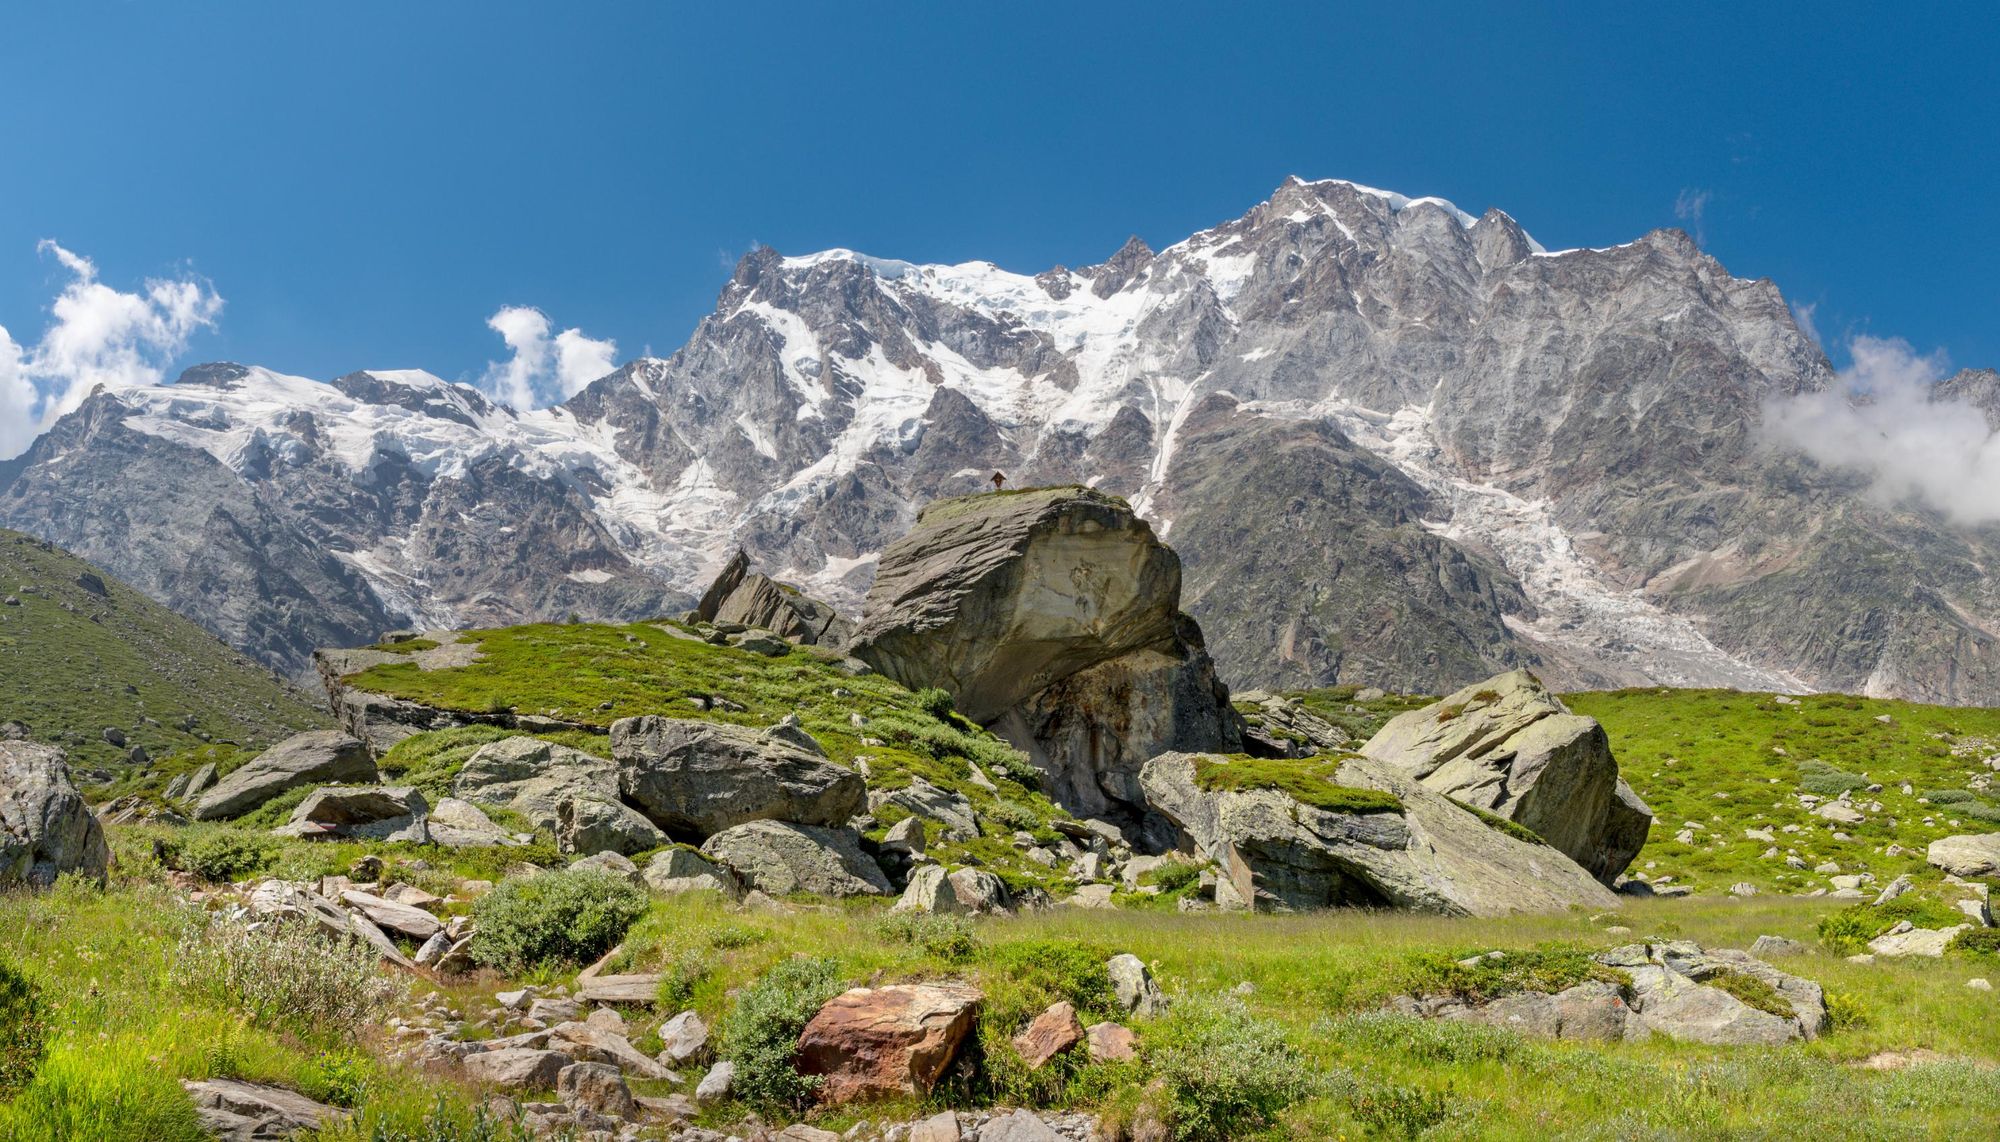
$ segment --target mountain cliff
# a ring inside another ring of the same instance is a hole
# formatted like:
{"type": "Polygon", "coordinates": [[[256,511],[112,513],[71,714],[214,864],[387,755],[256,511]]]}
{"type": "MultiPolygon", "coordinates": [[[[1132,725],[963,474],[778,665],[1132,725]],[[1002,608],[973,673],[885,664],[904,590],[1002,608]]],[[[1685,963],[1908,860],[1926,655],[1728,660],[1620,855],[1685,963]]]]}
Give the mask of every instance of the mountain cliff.
{"type": "MultiPolygon", "coordinates": [[[[1770,401],[1828,386],[1833,373],[1771,282],[1736,279],[1676,230],[1606,249],[1546,251],[1511,218],[1341,182],[1290,180],[1244,216],[1156,252],[1134,238],[1103,264],[1020,276],[985,263],[914,265],[838,250],[793,258],[763,248],[745,257],[686,345],[669,358],[635,360],[556,408],[518,413],[423,373],[359,373],[325,384],[238,366],[206,366],[165,387],[99,393],[35,444],[0,493],[0,520],[84,553],[264,660],[296,672],[312,645],[364,641],[387,625],[462,626],[568,615],[625,619],[680,606],[735,550],[856,614],[880,552],[931,499],[973,491],[1000,471],[1015,485],[1078,482],[1126,497],[1184,557],[1184,606],[1203,626],[1220,675],[1238,685],[1307,686],[1348,680],[1438,690],[1525,665],[1569,686],[1651,683],[1845,689],[1955,703],[2000,700],[2000,598],[1987,571],[1999,534],[1869,495],[1867,478],[1773,447],[1760,429],[1770,401]]],[[[1951,381],[1974,403],[1993,392],[1990,373],[1951,381]]]]}

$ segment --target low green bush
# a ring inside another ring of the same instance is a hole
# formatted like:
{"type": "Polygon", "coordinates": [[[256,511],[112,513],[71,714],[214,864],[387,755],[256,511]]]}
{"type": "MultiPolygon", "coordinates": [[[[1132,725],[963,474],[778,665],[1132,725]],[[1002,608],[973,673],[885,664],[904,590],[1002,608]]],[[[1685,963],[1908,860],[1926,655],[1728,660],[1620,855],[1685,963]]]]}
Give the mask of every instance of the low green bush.
{"type": "Polygon", "coordinates": [[[1268,759],[1237,756],[1221,759],[1198,757],[1195,762],[1195,785],[1207,791],[1270,789],[1281,792],[1305,804],[1331,812],[1359,814],[1402,811],[1401,799],[1385,791],[1340,785],[1337,778],[1344,757],[1324,755],[1305,759],[1268,759]]]}
{"type": "Polygon", "coordinates": [[[1201,866],[1196,863],[1169,858],[1159,865],[1138,877],[1141,884],[1157,886],[1164,895],[1178,893],[1197,883],[1201,872],[1201,866]]]}
{"type": "Polygon", "coordinates": [[[210,882],[228,882],[246,878],[264,870],[278,857],[281,847],[273,839],[256,833],[224,826],[189,831],[189,835],[175,843],[169,841],[164,856],[169,867],[192,874],[210,882]]]}
{"type": "Polygon", "coordinates": [[[927,956],[955,965],[970,961],[979,950],[979,942],[972,920],[965,916],[913,911],[887,913],[876,925],[876,934],[886,942],[907,945],[918,949],[927,956]]]}
{"type": "Polygon", "coordinates": [[[837,961],[826,957],[797,957],[783,961],[743,990],[720,1026],[723,1057],[734,1064],[733,1093],[738,1099],[764,1112],[795,1112],[809,1106],[820,1079],[799,1074],[793,1063],[800,1035],[814,1014],[846,987],[837,961]]]}
{"type": "Polygon", "coordinates": [[[1871,783],[1866,776],[1844,771],[1822,761],[1810,760],[1800,764],[1800,788],[1806,792],[1825,797],[1837,797],[1843,793],[1865,789],[1871,783]]]}
{"type": "Polygon", "coordinates": [[[1773,1015],[1791,1019],[1796,1013],[1793,1008],[1772,985],[1754,976],[1734,971],[1723,971],[1701,982],[1725,992],[1748,1006],[1773,1015]]]}
{"type": "Polygon", "coordinates": [[[648,909],[648,895],[622,877],[597,869],[570,869],[505,880],[479,899],[474,907],[476,933],[469,952],[475,962],[513,974],[546,964],[590,962],[606,953],[648,909]]]}
{"type": "Polygon", "coordinates": [[[380,972],[378,951],[359,940],[328,941],[310,922],[288,920],[253,930],[240,921],[219,917],[211,919],[190,908],[174,955],[172,973],[177,986],[245,1015],[253,1024],[327,1042],[350,1038],[375,1024],[392,998],[395,986],[380,972]]]}
{"type": "Polygon", "coordinates": [[[1947,951],[1969,957],[1986,958],[2000,958],[2000,928],[1982,928],[1974,927],[1961,932],[1947,945],[1947,951]]]}
{"type": "Polygon", "coordinates": [[[1172,1135],[1179,1142],[1207,1142],[1252,1136],[1271,1127],[1287,1107],[1315,1094],[1325,1082],[1309,1061],[1293,1050],[1276,1024],[1254,1017],[1241,1003],[1229,998],[1185,997],[1147,1031],[1144,1061],[1167,1101],[1165,1109],[1172,1135]]]}
{"type": "Polygon", "coordinates": [[[1552,994],[1591,980],[1627,985],[1631,981],[1625,974],[1596,962],[1587,950],[1569,945],[1553,944],[1531,949],[1509,950],[1497,959],[1475,952],[1417,952],[1406,956],[1392,978],[1398,992],[1414,996],[1447,995],[1474,1003],[1517,992],[1552,994]]]}
{"type": "Polygon", "coordinates": [[[32,1080],[45,1054],[48,1034],[48,1015],[38,989],[30,980],[5,961],[0,961],[0,1103],[10,1099],[32,1080]]]}
{"type": "Polygon", "coordinates": [[[1977,794],[1961,789],[1936,789],[1923,791],[1918,795],[1935,805],[1950,805],[1978,800],[1977,794]]]}

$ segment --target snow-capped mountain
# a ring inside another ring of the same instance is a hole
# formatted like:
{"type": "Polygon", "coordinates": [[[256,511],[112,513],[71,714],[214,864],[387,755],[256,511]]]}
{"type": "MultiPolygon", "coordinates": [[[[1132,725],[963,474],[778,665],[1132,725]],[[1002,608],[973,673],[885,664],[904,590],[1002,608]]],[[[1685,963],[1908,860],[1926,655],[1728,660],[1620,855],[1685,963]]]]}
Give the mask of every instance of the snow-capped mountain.
{"type": "Polygon", "coordinates": [[[386,625],[653,613],[679,604],[741,543],[768,570],[856,610],[876,555],[931,497],[979,490],[996,470],[1016,485],[1073,480],[1128,495],[1185,557],[1187,599],[1228,679],[1242,686],[1359,681],[1431,689],[1526,663],[1573,684],[1649,682],[1863,690],[1960,701],[2000,697],[1992,535],[1863,496],[1866,481],[1767,446],[1758,429],[1767,400],[1827,385],[1831,371],[1770,282],[1735,279],[1676,230],[1612,248],[1547,252],[1509,218],[1340,182],[1289,181],[1246,215],[1156,253],[1134,238],[1102,265],[1023,276],[987,264],[915,265],[838,250],[798,257],[752,252],[679,353],[630,363],[557,408],[520,414],[423,373],[357,373],[326,384],[235,366],[203,366],[170,386],[97,394],[0,477],[0,522],[47,536],[155,593],[266,660],[295,669],[313,644],[369,638],[386,625]]]}

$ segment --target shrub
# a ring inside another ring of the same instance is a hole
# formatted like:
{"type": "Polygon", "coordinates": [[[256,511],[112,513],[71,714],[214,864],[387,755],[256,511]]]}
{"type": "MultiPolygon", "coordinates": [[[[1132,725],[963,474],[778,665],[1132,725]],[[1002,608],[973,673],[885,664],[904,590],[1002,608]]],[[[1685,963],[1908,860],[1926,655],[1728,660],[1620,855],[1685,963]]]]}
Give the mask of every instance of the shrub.
{"type": "Polygon", "coordinates": [[[792,1063],[801,1033],[814,1014],[845,988],[837,960],[821,957],[800,957],[785,960],[744,989],[721,1025],[723,1057],[734,1064],[733,1092],[743,1102],[767,1112],[800,1110],[809,1104],[820,1079],[799,1074],[792,1063]]]}
{"type": "Polygon", "coordinates": [[[255,833],[223,827],[193,833],[176,846],[170,844],[166,853],[169,866],[212,882],[228,882],[248,877],[266,868],[277,856],[280,847],[269,838],[255,833]]]}
{"type": "Polygon", "coordinates": [[[1592,979],[1626,985],[1630,977],[1596,962],[1584,949],[1563,945],[1551,945],[1538,948],[1509,951],[1496,960],[1473,953],[1416,952],[1406,958],[1394,977],[1398,990],[1408,995],[1447,995],[1475,1003],[1516,992],[1553,994],[1592,979]]]}
{"type": "Polygon", "coordinates": [[[1947,948],[1949,952],[1975,957],[2000,957],[2000,928],[1978,928],[1974,927],[1961,932],[1953,938],[1947,948]]]}
{"type": "Polygon", "coordinates": [[[1824,797],[1836,797],[1845,792],[1864,789],[1871,783],[1867,777],[1838,769],[1822,761],[1812,760],[1800,764],[1801,779],[1800,786],[1803,791],[1824,797]]]}
{"type": "Polygon", "coordinates": [[[0,1102],[6,1101],[28,1085],[44,1057],[48,1030],[47,1013],[38,990],[32,982],[7,963],[0,960],[0,1102]]]}
{"type": "Polygon", "coordinates": [[[198,914],[189,917],[174,954],[173,973],[176,984],[244,1014],[257,1025],[328,1040],[357,1034],[374,1023],[393,997],[394,985],[379,972],[377,951],[361,940],[329,940],[309,921],[285,920],[254,931],[240,921],[220,917],[207,922],[198,914]]]}
{"type": "Polygon", "coordinates": [[[1201,866],[1195,863],[1170,858],[1139,877],[1140,883],[1154,885],[1161,889],[1162,894],[1175,894],[1197,883],[1200,876],[1201,866]]]}
{"type": "Polygon", "coordinates": [[[1978,800],[1977,795],[1969,791],[1958,789],[1923,790],[1919,795],[1935,805],[1951,805],[1978,800]]]}
{"type": "Polygon", "coordinates": [[[917,705],[930,716],[949,725],[955,710],[953,699],[949,692],[941,688],[924,688],[916,691],[915,698],[917,705]]]}
{"type": "Polygon", "coordinates": [[[1448,1120],[1455,1112],[1457,1100],[1448,1093],[1395,1084],[1386,1084],[1381,1086],[1359,1088],[1350,1097],[1350,1107],[1355,1118],[1375,1131],[1405,1137],[1415,1137],[1448,1120]]]}
{"type": "Polygon", "coordinates": [[[951,964],[959,964],[972,960],[980,945],[972,921],[965,916],[926,912],[890,912],[876,924],[876,935],[885,941],[913,946],[926,955],[951,964]]]}
{"type": "Polygon", "coordinates": [[[1287,1044],[1277,1025],[1254,1017],[1237,1001],[1221,998],[1183,997],[1149,1033],[1144,1057],[1168,1101],[1166,1109],[1174,1139],[1188,1142],[1241,1138],[1269,1128],[1286,1107],[1315,1093],[1321,1084],[1312,1067],[1287,1044]]]}
{"type": "Polygon", "coordinates": [[[477,931],[469,952],[476,962],[513,974],[544,964],[587,962],[601,957],[648,908],[647,894],[618,875],[596,869],[571,869],[505,880],[479,899],[473,908],[477,931]]]}
{"type": "Polygon", "coordinates": [[[1962,817],[1992,823],[2000,823],[2000,806],[1984,801],[1975,801],[1953,806],[1953,812],[1962,817]]]}

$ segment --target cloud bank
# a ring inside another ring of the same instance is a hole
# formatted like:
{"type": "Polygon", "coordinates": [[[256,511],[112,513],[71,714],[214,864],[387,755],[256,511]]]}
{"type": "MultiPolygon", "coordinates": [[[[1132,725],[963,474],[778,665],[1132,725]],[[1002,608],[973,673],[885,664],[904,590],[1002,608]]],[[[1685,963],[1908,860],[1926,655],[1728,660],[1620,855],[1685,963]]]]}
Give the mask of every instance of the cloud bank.
{"type": "Polygon", "coordinates": [[[1990,428],[1985,413],[1964,398],[1935,399],[1934,386],[1949,373],[1949,363],[1941,352],[1921,356],[1904,340],[1857,336],[1850,342],[1851,365],[1840,373],[1838,386],[1774,401],[1765,410],[1765,431],[1774,442],[1802,451],[1824,464],[1868,471],[1874,478],[1873,493],[1888,501],[1916,497],[1961,523],[1983,523],[2000,520],[2000,437],[1990,428]]]}
{"type": "Polygon", "coordinates": [[[57,418],[75,408],[98,385],[124,387],[159,383],[167,366],[199,328],[212,327],[224,301],[207,282],[193,278],[147,280],[139,292],[122,292],[100,282],[93,261],[46,239],[37,247],[44,256],[53,256],[71,277],[50,308],[51,321],[33,346],[24,346],[0,326],[0,459],[15,457],[57,418]]]}
{"type": "Polygon", "coordinates": [[[490,362],[479,383],[491,395],[518,410],[540,407],[565,399],[616,368],[616,345],[614,340],[589,338],[576,328],[565,329],[551,338],[552,323],[540,309],[524,306],[506,306],[494,313],[486,324],[503,338],[512,355],[505,362],[490,362]]]}

